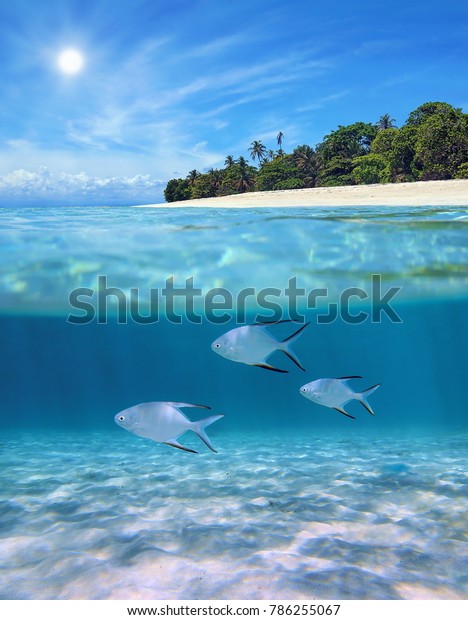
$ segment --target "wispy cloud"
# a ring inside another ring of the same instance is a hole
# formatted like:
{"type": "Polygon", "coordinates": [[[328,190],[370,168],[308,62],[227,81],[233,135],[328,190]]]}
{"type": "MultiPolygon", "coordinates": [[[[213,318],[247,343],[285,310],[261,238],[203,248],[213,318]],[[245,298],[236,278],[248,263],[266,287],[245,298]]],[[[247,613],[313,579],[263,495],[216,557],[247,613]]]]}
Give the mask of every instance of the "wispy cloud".
{"type": "Polygon", "coordinates": [[[300,106],[296,108],[296,112],[300,113],[307,112],[320,109],[324,107],[331,102],[339,100],[347,96],[351,91],[350,89],[346,89],[335,93],[321,97],[304,105],[300,106]]]}
{"type": "Polygon", "coordinates": [[[325,59],[310,59],[305,56],[294,53],[272,60],[234,69],[217,76],[218,87],[229,88],[229,94],[239,94],[264,90],[268,87],[295,81],[305,80],[322,73],[331,67],[331,63],[325,59]]]}
{"type": "MultiPolygon", "coordinates": [[[[240,63],[226,70],[222,64],[210,69],[199,70],[196,76],[169,87],[162,78],[157,86],[154,74],[154,66],[147,62],[146,53],[150,54],[164,46],[166,42],[148,43],[142,42],[140,50],[131,56],[106,88],[105,94],[98,92],[96,96],[98,101],[94,111],[68,121],[66,127],[67,140],[72,144],[101,151],[108,151],[116,148],[126,150],[130,153],[140,152],[157,157],[162,143],[171,152],[200,159],[200,151],[194,146],[203,140],[208,125],[219,132],[230,125],[229,110],[262,101],[285,96],[284,86],[320,74],[329,69],[330,63],[325,59],[311,58],[309,52],[293,52],[267,60],[248,63],[240,63]],[[119,84],[127,79],[131,82],[138,74],[138,85],[132,97],[128,97],[128,85],[123,94],[119,84]],[[170,139],[165,131],[169,125],[171,130],[170,139]]],[[[203,155],[204,165],[212,165],[224,157],[208,146],[203,155]]],[[[241,34],[212,42],[223,49],[240,42],[241,34]]],[[[208,52],[207,46],[202,46],[204,52],[208,52]]]]}
{"type": "Polygon", "coordinates": [[[396,75],[392,77],[389,77],[375,85],[375,90],[382,89],[386,89],[391,88],[410,82],[414,79],[414,76],[408,73],[404,73],[406,74],[396,75]]]}
{"type": "Polygon", "coordinates": [[[387,38],[388,32],[385,28],[381,33],[381,38],[365,40],[361,42],[353,48],[351,50],[351,54],[355,56],[373,56],[384,55],[396,52],[403,49],[408,46],[408,42],[401,38],[387,38]]]}
{"type": "MultiPolygon", "coordinates": [[[[246,31],[218,38],[208,43],[192,47],[185,52],[185,58],[193,59],[198,58],[212,58],[222,53],[246,44],[248,41],[251,42],[251,37],[246,31]]],[[[179,54],[178,59],[179,61],[183,58],[182,54],[179,54]]]]}
{"type": "Polygon", "coordinates": [[[81,119],[67,122],[67,136],[70,141],[86,146],[104,150],[119,145],[124,145],[125,141],[124,137],[125,129],[129,120],[129,111],[124,109],[108,108],[97,115],[81,119]]]}
{"type": "Polygon", "coordinates": [[[202,119],[215,117],[225,113],[234,108],[241,106],[248,105],[267,99],[271,96],[271,90],[260,92],[234,98],[229,98],[227,102],[203,112],[197,116],[202,119]]]}

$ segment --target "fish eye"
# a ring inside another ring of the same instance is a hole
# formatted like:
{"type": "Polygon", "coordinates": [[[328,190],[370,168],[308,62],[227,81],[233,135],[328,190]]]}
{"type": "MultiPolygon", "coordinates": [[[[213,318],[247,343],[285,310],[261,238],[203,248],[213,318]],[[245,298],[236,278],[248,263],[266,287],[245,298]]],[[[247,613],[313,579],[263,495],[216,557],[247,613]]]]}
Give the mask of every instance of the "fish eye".
{"type": "Polygon", "coordinates": [[[124,416],[119,416],[118,420],[120,421],[124,421],[125,420],[124,416]]]}
{"type": "Polygon", "coordinates": [[[220,346],[220,343],[215,343],[215,348],[220,348],[221,344],[220,346]]]}
{"type": "Polygon", "coordinates": [[[305,391],[306,393],[306,388],[304,387],[303,387],[299,390],[304,393],[305,391]]]}

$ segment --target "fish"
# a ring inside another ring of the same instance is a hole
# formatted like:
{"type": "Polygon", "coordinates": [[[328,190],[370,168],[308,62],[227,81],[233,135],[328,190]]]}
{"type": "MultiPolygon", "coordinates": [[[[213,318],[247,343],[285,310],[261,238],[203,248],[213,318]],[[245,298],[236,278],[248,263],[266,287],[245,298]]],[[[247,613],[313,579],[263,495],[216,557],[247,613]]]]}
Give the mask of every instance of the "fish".
{"type": "Polygon", "coordinates": [[[361,392],[354,392],[346,383],[352,379],[360,379],[363,377],[357,376],[348,376],[337,378],[324,378],[313,381],[302,386],[299,391],[306,398],[316,403],[336,410],[349,418],[356,419],[344,410],[344,406],[351,400],[356,400],[362,404],[371,415],[375,415],[367,400],[370,395],[382,385],[377,384],[361,392]]]}
{"type": "Polygon", "coordinates": [[[268,326],[292,321],[287,320],[270,323],[260,323],[238,327],[227,332],[212,343],[211,347],[214,352],[229,360],[246,364],[281,373],[285,373],[289,371],[269,365],[266,361],[269,356],[276,351],[281,351],[293,361],[301,370],[306,371],[293,352],[291,346],[301,333],[310,323],[305,324],[284,340],[280,341],[266,330],[268,326]]]}
{"type": "Polygon", "coordinates": [[[224,417],[224,414],[218,414],[196,421],[192,421],[181,412],[180,408],[196,408],[211,409],[207,406],[182,402],[156,401],[136,405],[117,413],[114,417],[115,423],[128,431],[142,437],[146,438],[192,453],[197,453],[197,451],[183,446],[178,440],[181,435],[190,430],[197,434],[210,450],[217,453],[205,431],[205,427],[224,417]]]}

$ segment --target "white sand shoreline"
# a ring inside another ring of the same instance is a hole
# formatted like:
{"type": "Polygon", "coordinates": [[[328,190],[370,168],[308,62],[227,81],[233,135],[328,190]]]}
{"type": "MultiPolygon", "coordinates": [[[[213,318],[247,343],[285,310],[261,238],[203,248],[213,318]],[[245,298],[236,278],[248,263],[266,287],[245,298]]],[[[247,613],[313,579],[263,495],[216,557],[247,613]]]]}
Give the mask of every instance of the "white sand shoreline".
{"type": "Polygon", "coordinates": [[[253,192],[222,197],[144,205],[138,205],[146,208],[180,207],[249,208],[264,207],[292,207],[383,206],[468,206],[468,179],[461,180],[425,181],[411,183],[326,187],[290,190],[259,192],[253,192]]]}

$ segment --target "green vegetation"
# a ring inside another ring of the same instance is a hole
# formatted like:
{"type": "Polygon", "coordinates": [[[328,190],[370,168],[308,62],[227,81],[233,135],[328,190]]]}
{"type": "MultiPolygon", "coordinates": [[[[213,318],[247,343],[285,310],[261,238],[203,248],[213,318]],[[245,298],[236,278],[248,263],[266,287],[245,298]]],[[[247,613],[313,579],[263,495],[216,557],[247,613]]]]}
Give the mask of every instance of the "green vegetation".
{"type": "Polygon", "coordinates": [[[401,128],[397,128],[390,114],[383,114],[375,124],[359,122],[346,126],[340,126],[325,137],[315,148],[305,145],[297,146],[290,155],[282,150],[283,132],[279,132],[276,139],[278,150],[269,149],[259,140],[253,141],[248,150],[250,157],[258,166],[252,165],[242,156],[236,159],[231,155],[226,156],[223,169],[211,169],[203,173],[193,170],[185,178],[170,179],[164,192],[166,202],[221,196],[238,193],[329,186],[407,182],[422,180],[468,179],[468,115],[446,103],[440,102],[427,102],[411,112],[406,122],[401,128]]]}

